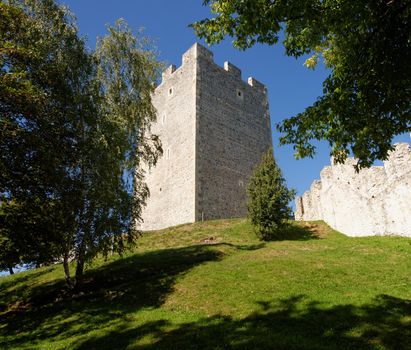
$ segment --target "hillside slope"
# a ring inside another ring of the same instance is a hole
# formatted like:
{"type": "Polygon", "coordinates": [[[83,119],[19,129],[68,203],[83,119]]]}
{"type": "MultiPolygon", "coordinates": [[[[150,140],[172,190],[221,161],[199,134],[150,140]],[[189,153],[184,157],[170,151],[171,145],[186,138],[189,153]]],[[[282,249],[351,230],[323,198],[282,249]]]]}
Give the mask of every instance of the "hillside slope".
{"type": "Polygon", "coordinates": [[[99,260],[88,267],[84,292],[72,297],[65,292],[62,267],[58,265],[0,278],[0,349],[259,349],[411,349],[411,239],[386,237],[348,238],[332,230],[322,222],[295,224],[282,241],[263,243],[256,239],[248,222],[240,219],[199,223],[145,234],[132,252],[121,258],[114,256],[107,261],[99,260]]]}

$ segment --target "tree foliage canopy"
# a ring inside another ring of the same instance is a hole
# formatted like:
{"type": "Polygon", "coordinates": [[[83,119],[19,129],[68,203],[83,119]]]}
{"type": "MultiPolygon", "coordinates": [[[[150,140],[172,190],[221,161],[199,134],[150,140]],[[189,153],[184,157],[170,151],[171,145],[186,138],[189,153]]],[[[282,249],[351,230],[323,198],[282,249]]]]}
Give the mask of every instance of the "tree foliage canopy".
{"type": "Polygon", "coordinates": [[[153,167],[162,151],[160,141],[157,136],[150,133],[150,125],[156,118],[156,112],[151,102],[151,94],[159,77],[162,66],[156,59],[155,52],[150,42],[146,38],[135,36],[124,21],[120,20],[113,26],[108,28],[108,35],[98,40],[96,50],[92,55],[96,69],[91,92],[96,112],[89,119],[81,118],[79,135],[83,152],[76,170],[79,175],[82,200],[76,219],[76,229],[70,236],[70,247],[75,253],[77,263],[76,284],[81,279],[84,262],[93,259],[98,253],[123,252],[127,241],[130,245],[138,235],[136,223],[141,221],[141,209],[150,193],[144,182],[144,173],[142,163],[153,167]]]}
{"type": "Polygon", "coordinates": [[[159,78],[162,66],[157,60],[154,46],[139,33],[135,35],[123,20],[108,28],[108,35],[98,40],[96,50],[92,52],[87,50],[70,12],[52,0],[11,0],[0,3],[0,148],[1,244],[8,249],[10,260],[17,250],[20,262],[44,263],[63,258],[67,282],[73,286],[81,282],[85,263],[98,254],[124,250],[126,241],[131,242],[138,236],[135,223],[141,220],[141,209],[149,193],[143,181],[142,163],[154,165],[161,152],[159,137],[150,134],[150,125],[157,115],[151,103],[151,94],[159,78]],[[68,261],[74,257],[76,264],[76,279],[71,279],[68,261]]]}
{"type": "Polygon", "coordinates": [[[92,69],[92,61],[85,49],[83,41],[79,37],[71,15],[52,1],[20,0],[0,2],[1,19],[0,24],[0,183],[2,235],[8,235],[9,248],[13,246],[18,252],[20,262],[40,264],[49,262],[63,251],[62,237],[64,232],[75,228],[75,209],[80,201],[78,177],[75,170],[80,153],[80,144],[77,137],[79,116],[87,111],[81,106],[90,105],[89,94],[84,91],[92,69]]]}
{"type": "Polygon", "coordinates": [[[254,227],[258,237],[263,240],[269,240],[280,237],[282,233],[280,230],[286,226],[292,212],[289,203],[295,197],[295,191],[288,189],[286,185],[280,169],[276,163],[273,154],[273,150],[269,149],[263,157],[262,161],[255,169],[250,181],[247,189],[248,197],[248,214],[254,227]]]}
{"type": "Polygon", "coordinates": [[[321,58],[331,71],[323,84],[323,93],[314,104],[299,114],[280,123],[277,127],[284,134],[280,140],[281,144],[293,144],[297,157],[314,156],[315,148],[310,141],[326,139],[332,147],[332,154],[337,162],[342,162],[351,151],[359,160],[359,167],[370,166],[375,159],[386,159],[388,150],[392,149],[391,142],[394,136],[411,131],[411,1],[407,0],[206,0],[203,4],[208,4],[216,16],[193,24],[197,34],[211,44],[217,43],[227,36],[234,37],[233,45],[241,49],[246,49],[257,43],[276,44],[284,33],[283,43],[287,55],[297,57],[310,54],[304,65],[313,69],[321,58]]]}

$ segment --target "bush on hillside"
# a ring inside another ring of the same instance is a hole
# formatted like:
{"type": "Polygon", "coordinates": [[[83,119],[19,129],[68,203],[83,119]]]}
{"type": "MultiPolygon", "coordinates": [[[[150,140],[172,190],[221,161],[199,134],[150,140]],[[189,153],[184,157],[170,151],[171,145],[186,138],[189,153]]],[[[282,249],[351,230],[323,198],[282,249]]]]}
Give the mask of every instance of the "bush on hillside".
{"type": "Polygon", "coordinates": [[[275,161],[272,148],[263,157],[262,161],[255,169],[248,186],[248,215],[255,229],[257,236],[262,240],[266,241],[282,237],[280,232],[285,228],[292,213],[289,203],[295,196],[295,191],[287,188],[286,184],[281,171],[275,161]]]}

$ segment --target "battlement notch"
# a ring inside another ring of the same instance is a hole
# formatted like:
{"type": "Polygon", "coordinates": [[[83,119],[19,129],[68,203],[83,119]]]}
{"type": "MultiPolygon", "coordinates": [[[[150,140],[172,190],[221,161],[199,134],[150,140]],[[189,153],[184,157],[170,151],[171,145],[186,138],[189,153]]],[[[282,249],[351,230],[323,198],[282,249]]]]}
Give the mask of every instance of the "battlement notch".
{"type": "Polygon", "coordinates": [[[260,82],[256,79],[253,77],[249,77],[248,80],[248,84],[251,86],[255,87],[264,91],[266,91],[266,88],[264,84],[260,82]]]}
{"type": "Polygon", "coordinates": [[[173,65],[168,66],[162,73],[162,79],[163,81],[171,76],[176,70],[176,66],[172,64],[173,65]]]}
{"type": "Polygon", "coordinates": [[[225,61],[224,64],[224,70],[231,73],[235,76],[239,77],[241,80],[241,70],[230,62],[229,61],[225,61]]]}

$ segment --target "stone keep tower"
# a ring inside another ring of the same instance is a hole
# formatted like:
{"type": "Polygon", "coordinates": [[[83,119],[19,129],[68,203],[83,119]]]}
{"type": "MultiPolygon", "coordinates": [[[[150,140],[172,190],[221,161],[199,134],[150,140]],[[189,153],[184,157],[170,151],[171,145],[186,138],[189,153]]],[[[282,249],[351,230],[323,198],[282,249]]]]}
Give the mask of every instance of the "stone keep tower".
{"type": "Polygon", "coordinates": [[[196,43],[183,55],[181,67],[170,66],[163,72],[161,84],[157,87],[153,96],[153,103],[157,110],[157,121],[152,128],[152,132],[160,136],[164,153],[155,167],[146,172],[146,181],[150,191],[150,197],[143,211],[143,222],[141,226],[142,230],[154,230],[185,223],[205,220],[246,216],[246,187],[253,168],[260,162],[262,155],[272,145],[267,93],[265,86],[250,76],[246,84],[241,78],[241,70],[226,61],[223,68],[214,63],[212,52],[196,43]]]}

